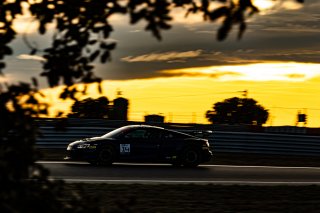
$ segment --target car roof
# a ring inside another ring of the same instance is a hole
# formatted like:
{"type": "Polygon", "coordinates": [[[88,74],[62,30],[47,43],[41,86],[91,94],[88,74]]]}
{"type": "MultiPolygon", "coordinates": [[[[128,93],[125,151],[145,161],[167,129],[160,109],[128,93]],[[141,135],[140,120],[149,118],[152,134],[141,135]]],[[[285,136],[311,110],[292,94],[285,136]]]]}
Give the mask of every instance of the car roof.
{"type": "Polygon", "coordinates": [[[148,125],[128,125],[123,127],[132,128],[149,128],[160,129],[164,130],[166,128],[156,126],[148,125]]]}
{"type": "Polygon", "coordinates": [[[149,125],[141,124],[143,125],[128,125],[123,127],[130,129],[139,128],[144,128],[153,129],[164,130],[172,132],[183,135],[193,138],[198,138],[198,137],[182,132],[170,129],[168,129],[161,127],[149,125]]]}

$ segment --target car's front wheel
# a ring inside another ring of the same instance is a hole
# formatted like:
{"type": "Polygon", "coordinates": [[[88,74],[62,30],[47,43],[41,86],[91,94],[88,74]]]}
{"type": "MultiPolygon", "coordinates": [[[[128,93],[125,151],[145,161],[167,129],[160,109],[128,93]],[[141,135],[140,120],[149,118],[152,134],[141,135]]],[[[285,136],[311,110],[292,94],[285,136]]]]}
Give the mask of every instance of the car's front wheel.
{"type": "Polygon", "coordinates": [[[109,146],[108,147],[104,147],[99,151],[98,156],[97,163],[100,165],[110,165],[114,162],[115,158],[115,151],[113,147],[109,146]]]}
{"type": "Polygon", "coordinates": [[[193,148],[188,148],[186,149],[185,149],[182,155],[182,164],[187,167],[195,167],[199,165],[201,161],[201,154],[197,149],[193,148]]]}

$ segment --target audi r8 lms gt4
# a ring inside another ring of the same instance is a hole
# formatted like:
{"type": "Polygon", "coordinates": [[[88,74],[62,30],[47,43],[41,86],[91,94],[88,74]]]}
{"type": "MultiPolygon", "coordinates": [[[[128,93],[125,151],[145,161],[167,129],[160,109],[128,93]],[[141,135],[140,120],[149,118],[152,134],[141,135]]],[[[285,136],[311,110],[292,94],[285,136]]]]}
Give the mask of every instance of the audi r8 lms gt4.
{"type": "Polygon", "coordinates": [[[129,125],[114,130],[100,137],[87,138],[70,143],[67,148],[67,160],[83,160],[96,165],[110,165],[114,162],[157,162],[170,163],[176,166],[183,165],[189,167],[195,167],[202,163],[209,161],[212,157],[212,154],[208,140],[199,138],[194,136],[176,131],[154,126],[144,125],[129,125]]]}

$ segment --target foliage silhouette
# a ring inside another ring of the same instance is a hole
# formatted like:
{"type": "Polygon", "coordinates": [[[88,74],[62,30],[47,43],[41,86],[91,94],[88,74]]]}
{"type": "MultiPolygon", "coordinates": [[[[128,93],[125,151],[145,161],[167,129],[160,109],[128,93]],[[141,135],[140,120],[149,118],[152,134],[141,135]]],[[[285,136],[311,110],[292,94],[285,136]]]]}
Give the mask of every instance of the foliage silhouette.
{"type": "Polygon", "coordinates": [[[101,97],[96,99],[88,98],[81,101],[77,101],[73,104],[71,108],[72,112],[68,114],[68,117],[75,118],[108,118],[109,116],[109,100],[105,97],[101,97]]]}
{"type": "Polygon", "coordinates": [[[47,105],[38,103],[36,97],[36,88],[30,87],[29,84],[22,84],[8,86],[5,91],[0,92],[0,181],[1,185],[0,190],[0,212],[6,213],[17,212],[103,212],[98,205],[92,205],[92,202],[97,202],[95,197],[82,194],[80,189],[79,193],[71,193],[65,189],[65,185],[63,181],[53,181],[49,179],[49,171],[40,165],[35,163],[39,159],[40,153],[34,148],[35,140],[38,133],[33,118],[46,112],[47,105]]]}
{"type": "Polygon", "coordinates": [[[233,97],[220,102],[215,103],[212,110],[208,110],[206,113],[206,118],[211,122],[215,124],[239,124],[256,125],[260,126],[266,122],[269,114],[268,111],[258,104],[256,100],[248,98],[241,98],[233,97]]]}
{"type": "MultiPolygon", "coordinates": [[[[68,86],[60,96],[62,98],[70,98],[76,100],[75,94],[79,91],[72,85],[79,83],[101,82],[100,78],[94,75],[94,62],[98,60],[103,63],[111,60],[111,51],[116,47],[115,43],[107,40],[113,30],[109,20],[110,16],[117,14],[126,14],[130,16],[130,23],[134,24],[142,20],[146,21],[146,31],[150,31],[157,39],[161,40],[161,31],[170,29],[171,12],[174,7],[185,8],[186,14],[193,13],[202,14],[205,21],[223,20],[222,24],[217,33],[217,40],[224,40],[234,25],[239,25],[239,33],[237,37],[241,38],[246,28],[246,17],[255,13],[259,10],[253,5],[251,0],[204,0],[200,1],[188,0],[130,0],[126,1],[110,0],[44,0],[40,1],[26,0],[1,0],[0,5],[0,74],[5,67],[5,57],[14,54],[10,44],[16,37],[17,33],[12,26],[18,16],[28,11],[39,25],[38,30],[40,34],[45,34],[50,23],[56,24],[52,39],[51,45],[40,52],[44,58],[42,76],[46,78],[49,86],[53,87],[61,84],[68,86]],[[212,7],[212,3],[220,2],[219,6],[212,7]]],[[[69,198],[61,201],[61,196],[67,193],[64,189],[65,185],[62,181],[52,181],[48,179],[49,172],[40,165],[35,163],[39,158],[39,154],[35,148],[35,139],[38,132],[33,118],[47,113],[47,104],[38,102],[38,98],[43,95],[38,91],[37,79],[33,78],[32,83],[6,84],[0,83],[0,212],[102,212],[97,205],[92,205],[95,199],[82,194],[69,194],[64,196],[69,198]]],[[[26,43],[30,49],[30,54],[37,54],[40,50],[25,39],[26,43]]],[[[97,90],[101,91],[100,83],[97,90]]]]}
{"type": "Polygon", "coordinates": [[[128,109],[129,103],[128,99],[121,97],[119,97],[113,100],[113,105],[110,110],[109,117],[110,119],[115,120],[120,120],[124,121],[128,120],[128,109]]]}
{"type": "MultiPolygon", "coordinates": [[[[55,31],[52,38],[52,46],[44,49],[43,54],[44,59],[42,76],[46,77],[50,87],[56,86],[62,83],[69,86],[81,82],[87,83],[94,82],[101,82],[101,79],[95,76],[93,71],[94,67],[93,62],[97,60],[104,63],[111,59],[111,51],[116,47],[116,43],[107,40],[113,30],[112,26],[109,22],[110,17],[117,14],[128,14],[130,18],[130,23],[134,24],[142,20],[146,22],[145,30],[151,32],[157,39],[161,40],[161,31],[171,29],[170,20],[172,20],[172,10],[178,7],[186,10],[186,16],[191,13],[203,14],[204,21],[212,22],[222,20],[221,26],[218,30],[217,35],[217,40],[224,40],[228,35],[234,25],[239,25],[238,37],[241,38],[246,28],[246,18],[258,12],[258,8],[253,5],[252,0],[204,0],[200,1],[190,0],[130,0],[126,1],[112,0],[56,0],[31,1],[29,0],[3,0],[0,4],[0,9],[1,13],[0,18],[0,61],[0,72],[5,66],[3,60],[6,55],[10,55],[14,52],[8,44],[14,40],[16,33],[13,27],[13,22],[18,15],[23,14],[24,8],[28,8],[35,21],[39,23],[38,30],[40,34],[45,34],[50,23],[55,23],[55,31]]],[[[30,54],[35,54],[40,51],[28,41],[27,44],[31,49],[30,54]]],[[[64,98],[72,97],[76,91],[67,89],[64,98]]]]}
{"type": "Polygon", "coordinates": [[[113,100],[113,104],[109,104],[109,100],[105,97],[101,97],[96,99],[89,98],[79,101],[75,101],[71,108],[72,112],[68,114],[69,119],[70,118],[102,118],[112,120],[127,120],[128,108],[129,102],[127,99],[120,97],[113,100]]]}

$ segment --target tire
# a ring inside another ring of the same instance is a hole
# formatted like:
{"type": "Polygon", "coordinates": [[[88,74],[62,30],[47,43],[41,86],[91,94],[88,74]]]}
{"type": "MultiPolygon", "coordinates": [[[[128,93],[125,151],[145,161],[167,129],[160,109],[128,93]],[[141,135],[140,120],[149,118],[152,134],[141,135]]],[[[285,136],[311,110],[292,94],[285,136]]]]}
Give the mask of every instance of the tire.
{"type": "Polygon", "coordinates": [[[113,147],[109,146],[108,147],[104,147],[100,150],[98,154],[97,163],[100,165],[110,165],[114,162],[115,158],[115,151],[113,147]]]}
{"type": "Polygon", "coordinates": [[[201,155],[200,151],[199,151],[195,148],[188,148],[184,150],[182,156],[182,164],[186,167],[196,167],[200,164],[201,160],[201,155]]]}

